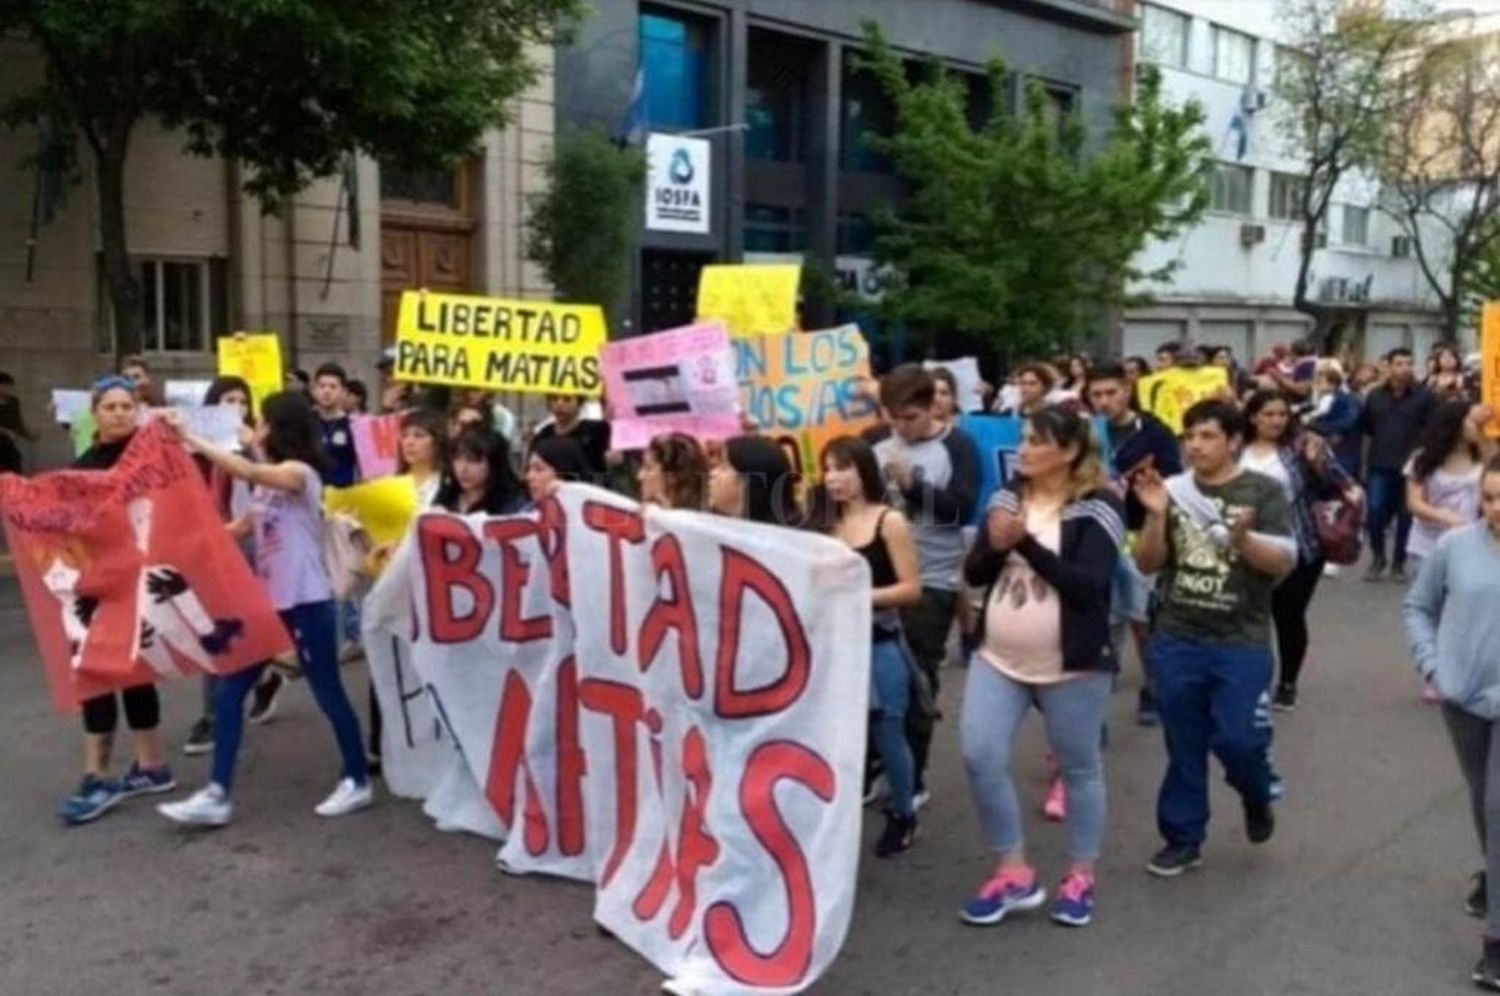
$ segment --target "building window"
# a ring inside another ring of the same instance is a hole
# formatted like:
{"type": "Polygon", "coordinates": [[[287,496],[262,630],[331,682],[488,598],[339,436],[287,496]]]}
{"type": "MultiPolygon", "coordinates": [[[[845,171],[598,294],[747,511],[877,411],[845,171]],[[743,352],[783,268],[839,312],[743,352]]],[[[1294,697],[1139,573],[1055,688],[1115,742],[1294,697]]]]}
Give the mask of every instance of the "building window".
{"type": "Polygon", "coordinates": [[[800,56],[797,49],[778,43],[770,33],[752,33],[747,70],[745,155],[750,160],[785,162],[805,161],[804,110],[806,102],[804,68],[809,62],[800,56]]]}
{"type": "Polygon", "coordinates": [[[385,160],[380,160],[380,195],[383,200],[397,200],[430,205],[437,205],[456,210],[462,209],[458,169],[405,169],[385,160]]]}
{"type": "Polygon", "coordinates": [[[1249,167],[1221,162],[1216,164],[1211,190],[1210,209],[1217,211],[1247,216],[1251,214],[1253,179],[1254,171],[1249,167]]]}
{"type": "Polygon", "coordinates": [[[807,247],[806,215],[803,209],[774,205],[749,203],[745,205],[743,232],[743,250],[748,253],[803,253],[807,247]]]}
{"type": "Polygon", "coordinates": [[[640,54],[645,86],[646,120],[653,129],[691,130],[707,126],[708,41],[706,28],[700,24],[680,17],[643,12],[639,18],[640,54]]]}
{"type": "Polygon", "coordinates": [[[1044,90],[1043,112],[1052,124],[1056,136],[1061,140],[1065,134],[1069,121],[1075,110],[1075,94],[1070,90],[1046,85],[1044,90]]]}
{"type": "Polygon", "coordinates": [[[1271,218],[1284,220],[1300,218],[1302,210],[1302,201],[1307,184],[1307,178],[1301,175],[1273,172],[1271,175],[1269,208],[1268,213],[1271,218]]]}
{"type": "Polygon", "coordinates": [[[1170,67],[1185,68],[1188,63],[1190,18],[1186,14],[1149,4],[1141,4],[1141,55],[1144,60],[1170,67]]]}
{"type": "MultiPolygon", "coordinates": [[[[228,333],[228,306],[227,267],[224,259],[163,259],[138,257],[133,260],[142,293],[143,350],[149,352],[202,352],[213,348],[215,337],[228,333]]],[[[114,352],[113,324],[103,330],[100,343],[101,352],[114,352]]],[[[100,258],[99,280],[105,305],[99,313],[112,316],[100,258]]]]}
{"type": "Polygon", "coordinates": [[[854,71],[846,59],[844,76],[841,139],[841,168],[847,171],[889,173],[893,172],[891,161],[867,142],[867,135],[891,135],[895,126],[895,108],[879,82],[871,73],[854,71]]]}
{"type": "Polygon", "coordinates": [[[1250,36],[1215,24],[1212,29],[1214,75],[1220,79],[1242,84],[1250,84],[1254,74],[1254,39],[1250,36]]]}
{"type": "Polygon", "coordinates": [[[1370,208],[1364,207],[1357,207],[1345,204],[1342,209],[1342,242],[1347,245],[1364,246],[1368,245],[1370,208]]]}
{"type": "Polygon", "coordinates": [[[840,255],[868,256],[874,251],[877,234],[874,224],[867,215],[859,213],[840,212],[838,218],[836,253],[840,255]]]}

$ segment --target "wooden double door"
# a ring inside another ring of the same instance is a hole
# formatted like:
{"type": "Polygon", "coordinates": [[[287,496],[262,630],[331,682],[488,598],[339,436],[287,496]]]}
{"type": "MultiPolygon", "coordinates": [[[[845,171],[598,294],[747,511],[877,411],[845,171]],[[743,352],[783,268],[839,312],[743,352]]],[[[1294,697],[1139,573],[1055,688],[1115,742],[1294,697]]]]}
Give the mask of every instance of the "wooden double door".
{"type": "Polygon", "coordinates": [[[399,219],[383,219],[381,233],[382,293],[382,322],[383,344],[388,345],[393,341],[400,297],[403,291],[421,289],[443,292],[469,292],[472,288],[472,234],[468,227],[403,217],[399,219]]]}

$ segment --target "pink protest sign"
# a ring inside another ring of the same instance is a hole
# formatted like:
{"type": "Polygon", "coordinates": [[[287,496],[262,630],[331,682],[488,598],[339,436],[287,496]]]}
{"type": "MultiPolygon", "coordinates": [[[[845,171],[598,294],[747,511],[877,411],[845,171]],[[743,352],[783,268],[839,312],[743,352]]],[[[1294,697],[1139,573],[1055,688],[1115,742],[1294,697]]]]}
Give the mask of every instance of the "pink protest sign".
{"type": "Polygon", "coordinates": [[[391,476],[396,473],[400,437],[401,413],[374,416],[358,415],[351,417],[352,434],[362,479],[369,480],[391,476]]]}
{"type": "Polygon", "coordinates": [[[702,440],[727,439],[742,432],[734,358],[728,332],[719,324],[701,324],[606,343],[601,350],[601,363],[611,415],[612,446],[620,450],[643,449],[655,435],[680,431],[702,440]]]}

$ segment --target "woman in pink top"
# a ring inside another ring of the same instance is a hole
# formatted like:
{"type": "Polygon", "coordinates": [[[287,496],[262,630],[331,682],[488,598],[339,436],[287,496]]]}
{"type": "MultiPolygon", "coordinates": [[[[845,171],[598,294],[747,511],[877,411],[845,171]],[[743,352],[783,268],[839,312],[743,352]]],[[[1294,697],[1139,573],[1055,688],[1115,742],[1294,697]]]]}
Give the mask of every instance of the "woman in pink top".
{"type": "Polygon", "coordinates": [[[1094,871],[1105,828],[1105,792],[1100,748],[1104,721],[1117,662],[1108,634],[1111,586],[1124,534],[1121,508],[1099,459],[1087,417],[1050,405],[1029,415],[1022,439],[1016,479],[995,495],[977,543],[964,566],[967,583],[985,590],[977,652],[969,668],[960,729],[966,769],[987,842],[998,858],[996,869],[960,914],[967,924],[988,925],[1000,922],[1009,912],[1039,908],[1047,897],[1026,857],[1020,806],[1010,772],[1012,745],[1021,721],[1034,705],[1043,715],[1049,745],[1059,761],[1068,799],[1066,829],[1069,862],[1050,915],[1055,922],[1075,927],[1090,923],[1094,905],[1094,871]]]}

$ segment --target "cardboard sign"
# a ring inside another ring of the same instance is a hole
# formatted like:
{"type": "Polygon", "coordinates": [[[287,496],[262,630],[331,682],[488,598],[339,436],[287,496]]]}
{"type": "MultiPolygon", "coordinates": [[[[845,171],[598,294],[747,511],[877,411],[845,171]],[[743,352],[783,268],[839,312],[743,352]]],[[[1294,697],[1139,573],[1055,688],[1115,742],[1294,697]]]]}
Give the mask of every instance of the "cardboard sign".
{"type": "Polygon", "coordinates": [[[347,513],[358,520],[375,544],[397,543],[404,537],[417,510],[417,491],[413,480],[408,474],[365,482],[346,488],[324,488],[324,508],[327,513],[347,513]]]}
{"type": "Polygon", "coordinates": [[[62,426],[69,426],[77,424],[80,418],[91,415],[92,395],[89,390],[53,389],[50,394],[56,423],[62,426]]]}
{"type": "MultiPolygon", "coordinates": [[[[995,492],[1009,482],[1015,470],[1016,455],[1020,447],[1025,419],[1019,416],[971,415],[960,416],[960,426],[974,441],[979,451],[979,486],[972,525],[982,525],[987,515],[989,503],[995,492]]],[[[1111,465],[1112,456],[1106,419],[1097,415],[1092,420],[1093,437],[1102,464],[1107,467],[1111,465]]]]}
{"type": "Polygon", "coordinates": [[[59,471],[29,479],[0,475],[0,497],[7,537],[55,705],[63,711],[104,692],[180,675],[227,674],[290,650],[292,644],[258,580],[220,521],[202,477],[180,444],[158,423],[139,430],[116,465],[108,471],[59,471]]]}
{"type": "Polygon", "coordinates": [[[735,338],[786,333],[797,329],[796,303],[801,271],[800,263],[771,265],[708,265],[701,270],[697,302],[697,317],[699,322],[717,322],[725,326],[735,338]]]}
{"type": "Polygon", "coordinates": [[[1484,302],[1481,319],[1481,401],[1490,408],[1493,414],[1490,421],[1485,425],[1485,434],[1490,438],[1500,438],[1500,299],[1484,302]]]}
{"type": "Polygon", "coordinates": [[[977,358],[970,356],[953,359],[924,361],[924,365],[928,370],[947,369],[955,379],[957,386],[955,402],[960,412],[980,412],[984,410],[983,392],[980,386],[982,382],[977,358]]]}
{"type": "Polygon", "coordinates": [[[394,413],[385,415],[355,415],[351,417],[351,430],[362,479],[369,480],[393,476],[397,471],[401,432],[402,413],[394,413]]]}
{"type": "Polygon", "coordinates": [[[395,377],[404,381],[503,391],[570,394],[597,397],[601,392],[598,353],[606,338],[602,309],[596,306],[418,292],[402,294],[397,322],[395,377]]]}
{"type": "Polygon", "coordinates": [[[490,518],[427,513],[419,518],[405,563],[412,582],[411,617],[391,623],[411,635],[411,663],[508,835],[498,858],[507,871],[565,876],[596,884],[595,920],[668,974],[668,991],[713,994],[799,991],[813,984],[834,959],[849,925],[858,863],[871,623],[869,569],[848,547],[824,537],[697,513],[659,510],[589,486],[565,485],[533,515],[490,518]]]}
{"type": "Polygon", "coordinates": [[[272,332],[218,338],[217,343],[218,374],[240,376],[250,387],[255,411],[259,412],[267,396],[284,390],[284,378],[279,337],[272,332]]]}
{"type": "Polygon", "coordinates": [[[794,465],[808,480],[818,477],[817,459],[824,445],[839,435],[856,435],[879,423],[877,403],[863,392],[870,376],[867,346],[857,326],[849,325],[822,331],[735,340],[737,378],[740,386],[743,411],[762,431],[788,450],[794,465]]]}
{"type": "Polygon", "coordinates": [[[701,234],[708,234],[711,229],[711,143],[707,139],[652,132],[647,139],[646,150],[648,169],[645,215],[647,230],[701,234]]]}
{"type": "Polygon", "coordinates": [[[1142,407],[1163,421],[1174,434],[1180,435],[1183,430],[1183,416],[1190,407],[1198,401],[1220,395],[1228,386],[1228,371],[1215,365],[1193,368],[1174,367],[1140,378],[1136,386],[1137,397],[1142,407]]]}
{"type": "Polygon", "coordinates": [[[703,440],[731,438],[742,431],[734,354],[728,334],[720,324],[691,326],[607,343],[600,354],[611,414],[611,446],[620,450],[643,449],[655,435],[679,431],[703,440]]]}

